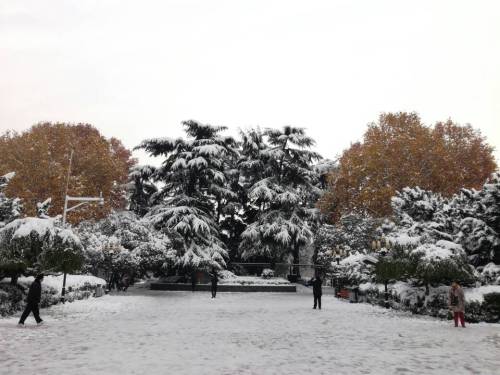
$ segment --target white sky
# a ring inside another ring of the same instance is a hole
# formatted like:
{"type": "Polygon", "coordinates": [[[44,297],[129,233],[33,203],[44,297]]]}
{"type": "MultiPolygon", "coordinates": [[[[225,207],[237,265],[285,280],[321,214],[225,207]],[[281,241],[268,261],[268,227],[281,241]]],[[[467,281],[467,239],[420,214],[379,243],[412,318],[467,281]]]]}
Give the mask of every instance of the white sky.
{"type": "MultiPolygon", "coordinates": [[[[381,111],[417,111],[427,124],[449,118],[479,128],[493,146],[500,150],[500,1],[432,1],[330,0],[321,1],[265,0],[170,0],[148,1],[103,0],[45,1],[0,0],[0,132],[9,129],[23,130],[40,121],[89,122],[105,135],[120,138],[128,148],[135,146],[144,138],[181,135],[180,121],[189,119],[230,127],[233,134],[237,128],[250,126],[277,127],[288,125],[306,127],[318,144],[317,151],[332,159],[364,134],[367,123],[376,120],[381,111]]],[[[143,155],[136,153],[144,163],[149,161],[143,155]]]]}

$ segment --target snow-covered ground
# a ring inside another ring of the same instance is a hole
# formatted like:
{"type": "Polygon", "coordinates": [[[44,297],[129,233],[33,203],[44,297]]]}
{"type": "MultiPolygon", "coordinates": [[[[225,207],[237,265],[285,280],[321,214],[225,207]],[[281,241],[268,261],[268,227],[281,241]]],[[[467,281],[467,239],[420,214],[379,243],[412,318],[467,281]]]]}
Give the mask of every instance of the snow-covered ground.
{"type": "Polygon", "coordinates": [[[500,366],[500,325],[474,324],[465,329],[452,327],[450,322],[408,315],[363,304],[348,304],[325,294],[322,311],[312,310],[312,297],[309,289],[300,288],[301,293],[293,294],[253,293],[220,293],[215,300],[210,299],[209,293],[169,292],[155,292],[136,289],[127,294],[112,295],[53,307],[41,312],[47,324],[36,328],[31,317],[26,328],[16,328],[17,318],[0,319],[0,373],[15,375],[27,373],[50,374],[301,374],[498,374],[500,366]]]}

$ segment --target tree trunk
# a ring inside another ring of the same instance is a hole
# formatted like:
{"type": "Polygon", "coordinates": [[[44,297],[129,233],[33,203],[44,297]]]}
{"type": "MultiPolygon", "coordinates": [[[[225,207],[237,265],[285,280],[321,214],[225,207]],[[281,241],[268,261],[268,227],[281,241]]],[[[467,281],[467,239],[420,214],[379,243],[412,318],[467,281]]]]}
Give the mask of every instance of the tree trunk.
{"type": "Polygon", "coordinates": [[[298,245],[294,245],[293,252],[292,251],[293,259],[293,273],[296,275],[300,278],[300,266],[299,268],[300,261],[299,257],[300,253],[300,248],[298,245]]]}
{"type": "Polygon", "coordinates": [[[384,298],[385,300],[384,302],[385,308],[389,308],[389,301],[388,284],[388,280],[386,280],[384,284],[385,286],[385,294],[384,298]]]}
{"type": "Polygon", "coordinates": [[[17,285],[18,275],[14,275],[16,276],[12,276],[11,279],[10,284],[13,285],[17,285]]]}
{"type": "Polygon", "coordinates": [[[425,295],[428,296],[429,296],[430,292],[429,285],[427,282],[425,285],[425,295]]]}

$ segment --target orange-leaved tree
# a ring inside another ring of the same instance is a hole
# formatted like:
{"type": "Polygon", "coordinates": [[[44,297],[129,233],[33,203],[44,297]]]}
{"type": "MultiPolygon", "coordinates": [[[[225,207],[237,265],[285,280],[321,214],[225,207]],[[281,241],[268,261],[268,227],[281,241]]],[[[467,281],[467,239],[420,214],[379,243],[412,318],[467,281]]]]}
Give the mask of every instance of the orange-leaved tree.
{"type": "Polygon", "coordinates": [[[479,131],[468,125],[462,126],[451,121],[439,122],[431,127],[424,125],[417,113],[381,113],[378,122],[369,124],[362,142],[352,144],[350,148],[344,151],[339,160],[338,168],[329,175],[329,188],[317,204],[335,223],[341,215],[351,211],[364,212],[376,217],[383,217],[391,214],[390,198],[399,190],[407,186],[416,186],[449,196],[456,192],[461,188],[479,188],[497,167],[493,155],[493,149],[486,141],[479,131]]]}
{"type": "Polygon", "coordinates": [[[50,215],[62,214],[70,155],[73,150],[72,164],[68,187],[68,196],[97,196],[102,192],[105,202],[104,206],[86,205],[68,214],[68,221],[76,223],[84,219],[105,217],[112,208],[124,207],[125,201],[125,189],[129,168],[135,164],[130,151],[126,149],[120,141],[114,138],[108,139],[101,135],[97,129],[88,124],[44,123],[39,123],[23,133],[7,132],[0,136],[0,175],[13,171],[17,173],[8,186],[6,195],[22,198],[25,215],[32,216],[36,215],[36,203],[41,202],[48,198],[52,199],[50,215]]]}

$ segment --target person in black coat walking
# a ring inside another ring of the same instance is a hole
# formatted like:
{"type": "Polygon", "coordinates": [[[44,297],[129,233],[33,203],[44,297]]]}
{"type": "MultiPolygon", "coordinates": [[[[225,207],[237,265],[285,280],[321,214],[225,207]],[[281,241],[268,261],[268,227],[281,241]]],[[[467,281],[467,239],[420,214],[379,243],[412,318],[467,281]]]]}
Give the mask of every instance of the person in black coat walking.
{"type": "Polygon", "coordinates": [[[212,298],[216,298],[217,288],[218,280],[218,276],[217,272],[214,267],[212,270],[212,273],[210,274],[211,280],[211,288],[212,298]]]}
{"type": "Polygon", "coordinates": [[[313,288],[314,304],[313,308],[314,310],[318,306],[319,309],[321,309],[321,305],[322,287],[322,280],[317,274],[314,279],[312,281],[313,288]]]}
{"type": "Polygon", "coordinates": [[[30,286],[27,298],[27,305],[19,321],[19,325],[24,325],[24,322],[32,311],[38,325],[43,322],[39,315],[39,305],[41,298],[41,283],[43,280],[44,275],[39,273],[36,277],[34,282],[30,286]]]}

